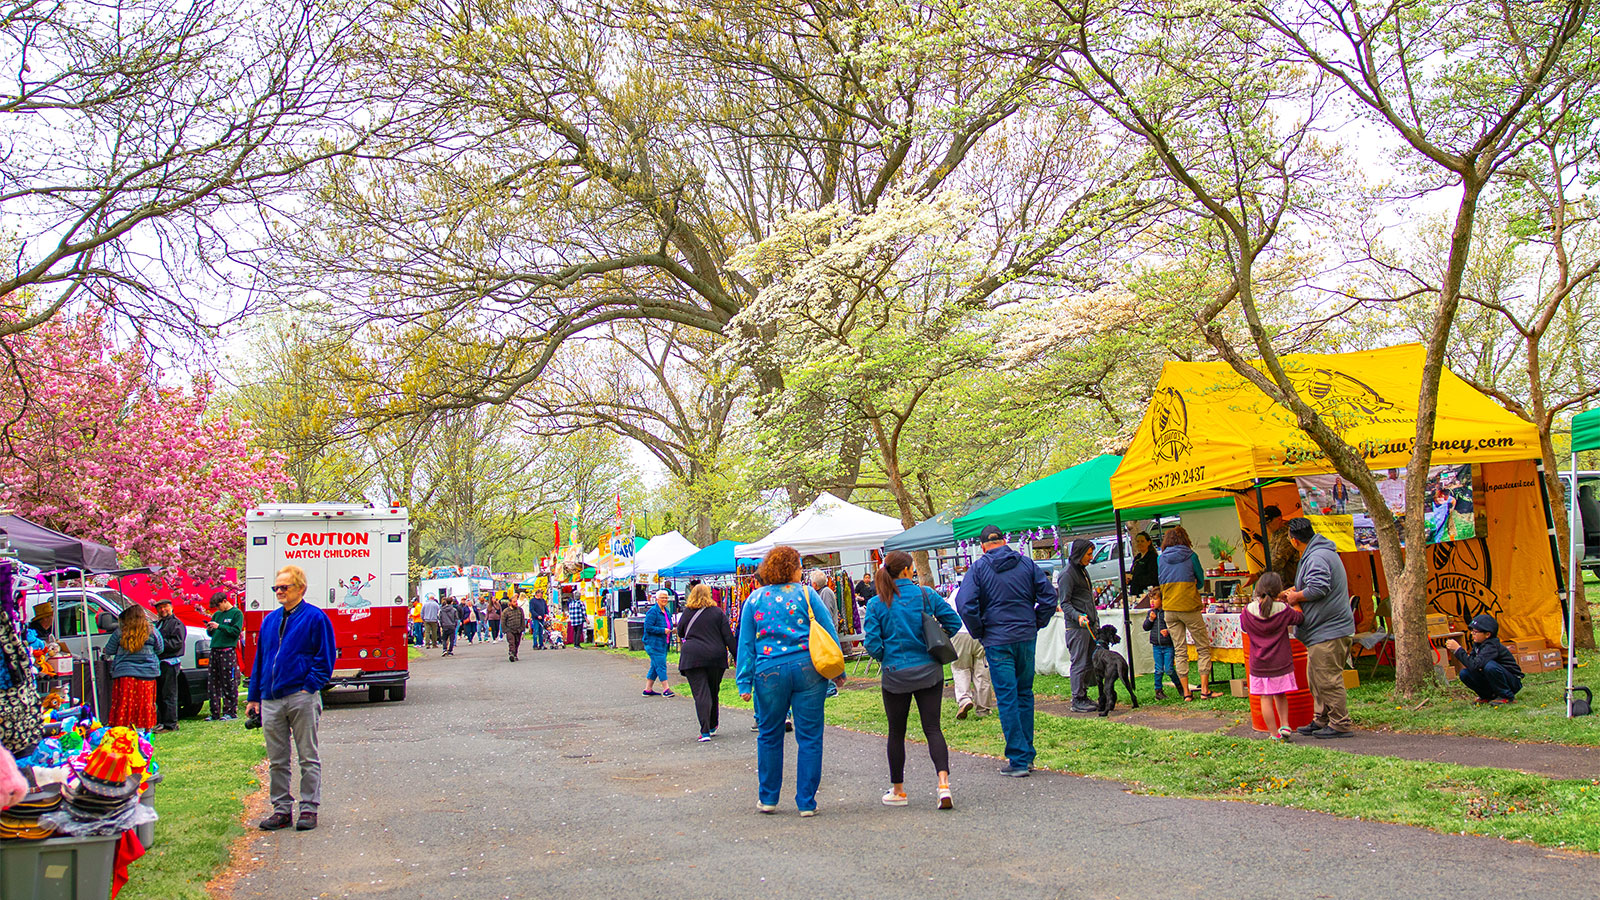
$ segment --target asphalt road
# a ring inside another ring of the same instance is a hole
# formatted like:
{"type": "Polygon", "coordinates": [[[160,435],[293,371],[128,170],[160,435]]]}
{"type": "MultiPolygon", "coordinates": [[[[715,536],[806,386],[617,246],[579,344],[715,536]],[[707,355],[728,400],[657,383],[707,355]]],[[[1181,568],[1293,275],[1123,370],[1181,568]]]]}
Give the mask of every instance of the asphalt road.
{"type": "Polygon", "coordinates": [[[912,806],[890,810],[878,802],[887,780],[882,738],[832,729],[827,732],[819,816],[801,820],[792,805],[792,779],[778,816],[755,811],[754,742],[748,713],[724,709],[719,737],[700,745],[690,700],[641,697],[643,663],[593,650],[529,652],[510,665],[500,644],[462,646],[456,658],[415,661],[408,700],[398,703],[335,702],[323,717],[324,804],[318,831],[262,834],[254,845],[261,864],[236,881],[234,898],[672,898],[1028,898],[1360,898],[1450,895],[1541,898],[1594,897],[1600,890],[1600,858],[1263,806],[1131,795],[1114,783],[1040,772],[1023,781],[999,777],[995,760],[962,755],[952,759],[955,811],[934,809],[931,766],[920,744],[909,748],[912,806]]]}

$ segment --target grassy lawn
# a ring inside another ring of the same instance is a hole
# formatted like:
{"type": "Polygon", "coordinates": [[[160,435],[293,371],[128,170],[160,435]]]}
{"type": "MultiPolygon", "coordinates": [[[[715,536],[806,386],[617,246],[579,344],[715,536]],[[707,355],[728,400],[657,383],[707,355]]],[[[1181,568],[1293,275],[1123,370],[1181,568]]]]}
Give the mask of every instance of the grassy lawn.
{"type": "MultiPolygon", "coordinates": [[[[1350,712],[1358,728],[1485,737],[1515,741],[1552,742],[1579,745],[1600,745],[1600,717],[1565,718],[1565,670],[1549,671],[1527,676],[1516,703],[1501,707],[1483,707],[1470,702],[1475,695],[1457,682],[1432,686],[1410,701],[1397,701],[1393,693],[1393,670],[1380,666],[1373,681],[1366,680],[1370,662],[1357,663],[1363,684],[1349,692],[1350,712]]],[[[1248,717],[1248,701],[1229,696],[1184,704],[1169,687],[1168,700],[1154,700],[1151,676],[1143,675],[1136,680],[1142,706],[1170,709],[1174,712],[1203,711],[1230,717],[1225,724],[1248,717]]],[[[1600,688],[1600,652],[1579,651],[1574,683],[1600,688]]],[[[1056,699],[1070,699],[1069,679],[1055,675],[1041,675],[1036,678],[1036,693],[1056,699]]],[[[1217,667],[1219,677],[1229,669],[1225,666],[1217,667]]]]}
{"type": "Polygon", "coordinates": [[[179,732],[153,736],[155,756],[165,777],[155,790],[154,801],[160,818],[156,823],[156,845],[130,868],[130,880],[119,896],[122,900],[206,900],[205,884],[228,862],[231,842],[245,831],[239,822],[244,798],[259,787],[253,769],[266,755],[260,731],[245,731],[242,720],[225,722],[185,719],[179,732]]]}
{"type": "MultiPolygon", "coordinates": [[[[1508,771],[1357,755],[1307,744],[1277,745],[1260,740],[1154,729],[1123,723],[1039,714],[1036,723],[1037,764],[1049,769],[1122,782],[1139,792],[1157,795],[1253,802],[1331,813],[1338,816],[1413,825],[1448,833],[1471,833],[1600,853],[1600,781],[1560,780],[1508,771]]],[[[880,696],[876,691],[843,691],[826,705],[829,724],[875,734],[887,732],[880,696]]],[[[946,702],[944,724],[946,736],[954,749],[996,757],[1003,754],[1003,737],[996,717],[955,721],[953,703],[946,702]]],[[[730,680],[725,682],[720,700],[724,706],[747,708],[730,680]]],[[[969,773],[957,771],[958,788],[969,773]]],[[[923,766],[915,777],[933,777],[923,766]]],[[[644,653],[615,651],[642,659],[644,653]]],[[[921,727],[914,721],[909,730],[916,735],[921,727]]]]}

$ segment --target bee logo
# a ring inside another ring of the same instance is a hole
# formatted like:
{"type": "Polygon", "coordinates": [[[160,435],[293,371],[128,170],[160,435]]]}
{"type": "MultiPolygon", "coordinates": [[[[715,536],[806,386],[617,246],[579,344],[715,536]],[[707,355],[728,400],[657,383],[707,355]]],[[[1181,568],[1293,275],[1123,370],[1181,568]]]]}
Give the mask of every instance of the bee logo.
{"type": "Polygon", "coordinates": [[[1499,617],[1503,611],[1502,603],[1492,585],[1492,567],[1486,540],[1482,537],[1431,545],[1429,549],[1432,574],[1428,586],[1433,607],[1457,620],[1470,621],[1473,616],[1485,613],[1499,617]]]}
{"type": "Polygon", "coordinates": [[[1156,390],[1151,402],[1151,432],[1155,447],[1155,456],[1158,461],[1176,462],[1193,448],[1187,433],[1189,425],[1185,402],[1180,392],[1171,386],[1156,390]]]}
{"type": "Polygon", "coordinates": [[[1372,416],[1398,409],[1395,404],[1387,400],[1367,384],[1345,373],[1323,368],[1314,369],[1293,373],[1289,376],[1296,389],[1319,414],[1336,417],[1353,415],[1372,416]]]}

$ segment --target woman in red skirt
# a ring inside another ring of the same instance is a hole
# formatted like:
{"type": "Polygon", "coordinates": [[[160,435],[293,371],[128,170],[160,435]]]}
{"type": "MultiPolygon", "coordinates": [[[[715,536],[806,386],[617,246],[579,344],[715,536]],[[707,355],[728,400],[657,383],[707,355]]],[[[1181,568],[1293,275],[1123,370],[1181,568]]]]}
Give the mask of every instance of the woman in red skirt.
{"type": "Polygon", "coordinates": [[[113,680],[112,701],[106,724],[147,730],[155,727],[157,723],[155,692],[160,663],[157,657],[164,645],[159,632],[152,626],[144,609],[136,604],[131,604],[120,614],[118,627],[113,631],[105,651],[109,659],[110,673],[113,680]]]}

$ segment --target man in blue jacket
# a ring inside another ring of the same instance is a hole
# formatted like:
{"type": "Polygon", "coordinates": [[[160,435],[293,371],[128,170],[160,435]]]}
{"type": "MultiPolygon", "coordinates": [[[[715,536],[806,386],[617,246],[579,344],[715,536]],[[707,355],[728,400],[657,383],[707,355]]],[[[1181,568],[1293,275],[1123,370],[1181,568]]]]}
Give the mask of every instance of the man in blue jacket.
{"type": "Polygon", "coordinates": [[[307,588],[306,573],[298,566],[288,565],[277,571],[272,589],[281,607],[268,614],[261,622],[254,665],[249,680],[247,714],[260,716],[269,759],[271,815],[257,824],[261,830],[279,830],[295,823],[297,830],[315,829],[320,801],[320,765],[317,731],[322,705],[320,692],[330,679],[337,655],[335,634],[325,611],[303,601],[307,588]],[[300,765],[300,805],[298,822],[294,818],[294,798],[291,792],[291,743],[300,765]]]}
{"type": "Polygon", "coordinates": [[[983,554],[968,570],[957,595],[957,610],[972,637],[984,645],[1010,764],[1000,772],[1011,777],[1027,777],[1034,759],[1034,696],[1036,632],[1047,625],[1057,609],[1057,594],[1046,574],[1029,558],[1009,547],[998,527],[987,525],[979,532],[983,554]]]}

